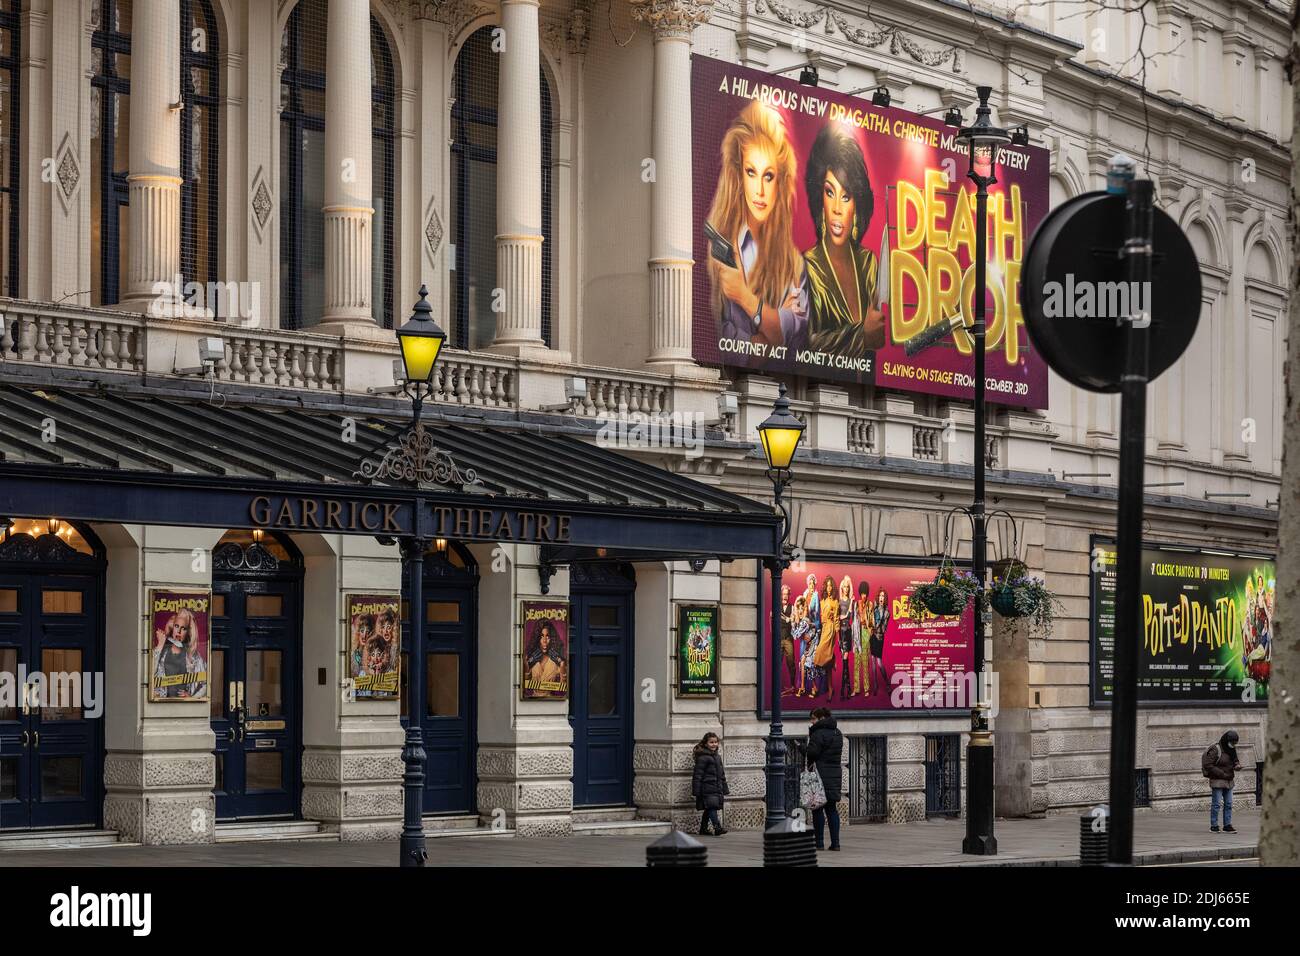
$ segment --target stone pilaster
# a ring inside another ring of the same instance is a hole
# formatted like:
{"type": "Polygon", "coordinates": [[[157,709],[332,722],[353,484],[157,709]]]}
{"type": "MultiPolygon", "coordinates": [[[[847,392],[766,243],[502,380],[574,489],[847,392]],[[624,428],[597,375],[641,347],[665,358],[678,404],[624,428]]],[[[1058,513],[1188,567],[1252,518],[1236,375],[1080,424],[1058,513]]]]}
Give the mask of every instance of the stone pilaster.
{"type": "Polygon", "coordinates": [[[210,587],[212,562],[194,562],[195,547],[209,551],[222,534],[218,530],[107,525],[96,527],[109,552],[106,591],[105,742],[103,823],[106,829],[118,831],[121,840],[149,845],[211,843],[215,832],[215,764],[209,705],[207,701],[149,703],[147,690],[152,633],[147,601],[150,587],[210,587]]]}
{"type": "Polygon", "coordinates": [[[174,277],[180,272],[180,102],[180,9],[176,0],[137,0],[133,15],[129,174],[127,178],[131,213],[126,237],[127,281],[122,293],[122,306],[156,315],[178,314],[183,304],[176,300],[174,277]]]}
{"type": "Polygon", "coordinates": [[[372,326],[372,115],[369,4],[364,0],[330,0],[326,42],[326,105],[324,205],[325,275],[322,322],[332,332],[347,332],[349,326],[372,326]]]}
{"type": "Polygon", "coordinates": [[[492,350],[516,354],[545,346],[542,337],[542,281],[541,136],[539,104],[540,62],[538,0],[503,0],[501,14],[505,43],[500,53],[497,188],[497,288],[491,292],[498,320],[492,350]]]}

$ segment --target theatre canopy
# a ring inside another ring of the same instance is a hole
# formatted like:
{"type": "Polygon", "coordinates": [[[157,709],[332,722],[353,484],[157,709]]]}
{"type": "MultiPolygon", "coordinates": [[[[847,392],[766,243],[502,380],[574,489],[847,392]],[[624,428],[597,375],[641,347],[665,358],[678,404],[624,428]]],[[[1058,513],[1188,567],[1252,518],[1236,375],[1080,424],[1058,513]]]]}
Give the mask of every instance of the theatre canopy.
{"type": "Polygon", "coordinates": [[[266,401],[240,402],[231,396],[97,388],[9,385],[0,388],[0,517],[49,517],[97,522],[354,534],[390,538],[420,536],[541,545],[554,555],[639,558],[764,557],[774,552],[778,520],[769,506],[635,460],[549,426],[512,420],[428,420],[413,429],[406,408],[393,402],[379,412],[266,401]]]}

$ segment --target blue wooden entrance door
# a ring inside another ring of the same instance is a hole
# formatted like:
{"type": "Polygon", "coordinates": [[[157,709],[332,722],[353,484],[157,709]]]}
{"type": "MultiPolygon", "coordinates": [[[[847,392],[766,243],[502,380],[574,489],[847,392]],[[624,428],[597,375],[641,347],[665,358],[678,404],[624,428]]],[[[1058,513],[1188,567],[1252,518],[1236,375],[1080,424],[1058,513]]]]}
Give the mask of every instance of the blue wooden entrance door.
{"type": "MultiPolygon", "coordinates": [[[[477,574],[471,553],[454,542],[443,541],[426,556],[423,589],[425,608],[424,662],[416,667],[415,678],[424,680],[426,713],[421,724],[426,755],[424,812],[431,814],[464,814],[476,810],[476,765],[476,656],[475,651],[477,574]]],[[[409,602],[403,599],[403,632],[402,703],[403,727],[407,722],[406,682],[412,674],[409,650],[409,602]]]]}
{"type": "Polygon", "coordinates": [[[102,579],[97,576],[0,572],[0,672],[14,693],[14,701],[0,700],[0,830],[95,825],[103,792],[101,771],[102,721],[86,708],[85,681],[88,674],[101,707],[103,703],[101,604],[102,579]]]}
{"type": "Polygon", "coordinates": [[[573,794],[574,806],[628,806],[631,801],[633,662],[632,645],[634,577],[630,566],[574,565],[571,570],[570,720],[573,730],[574,773],[573,794]]]}
{"type": "Polygon", "coordinates": [[[211,682],[211,721],[216,740],[216,806],[218,820],[297,817],[300,812],[301,776],[301,571],[293,557],[274,558],[262,545],[237,542],[214,549],[211,682]]]}

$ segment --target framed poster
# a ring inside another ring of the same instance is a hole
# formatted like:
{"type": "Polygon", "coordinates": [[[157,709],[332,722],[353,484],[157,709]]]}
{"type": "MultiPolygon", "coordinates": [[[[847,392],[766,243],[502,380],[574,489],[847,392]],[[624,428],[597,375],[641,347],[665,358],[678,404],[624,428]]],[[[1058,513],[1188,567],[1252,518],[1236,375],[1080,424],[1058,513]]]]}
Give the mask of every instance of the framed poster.
{"type": "MultiPolygon", "coordinates": [[[[1262,704],[1268,700],[1277,568],[1273,557],[1169,545],[1149,545],[1142,549],[1141,590],[1142,630],[1137,672],[1138,702],[1167,705],[1262,704]]],[[[1112,698],[1115,636],[1116,546],[1112,539],[1093,536],[1091,554],[1090,689],[1093,706],[1109,706],[1112,698]]]]}
{"type": "Polygon", "coordinates": [[[149,589],[150,632],[151,636],[149,698],[151,702],[178,701],[208,701],[210,697],[209,666],[211,646],[210,638],[211,590],[149,589]]]}
{"type": "MultiPolygon", "coordinates": [[[[779,599],[782,619],[780,675],[781,710],[787,713],[808,712],[823,706],[842,716],[891,714],[950,716],[956,711],[968,712],[977,698],[974,668],[974,611],[971,603],[958,615],[937,616],[926,611],[916,620],[909,609],[916,585],[932,581],[938,564],[915,559],[874,558],[869,564],[857,556],[811,556],[799,566],[785,570],[779,599]]],[[[759,571],[760,619],[759,673],[761,717],[770,711],[772,689],[770,674],[772,599],[770,574],[764,569],[759,571]]]]}
{"type": "Polygon", "coordinates": [[[719,608],[715,605],[678,605],[677,672],[676,695],[680,697],[713,697],[718,695],[719,674],[719,608]]]}
{"type": "Polygon", "coordinates": [[[401,649],[400,644],[401,624],[399,598],[395,595],[348,594],[346,598],[349,640],[348,647],[348,673],[353,683],[355,699],[378,700],[398,699],[400,690],[401,649]]]}
{"type": "Polygon", "coordinates": [[[521,700],[567,700],[569,688],[569,604],[561,602],[537,601],[522,601],[520,617],[522,627],[521,680],[521,700]]]}

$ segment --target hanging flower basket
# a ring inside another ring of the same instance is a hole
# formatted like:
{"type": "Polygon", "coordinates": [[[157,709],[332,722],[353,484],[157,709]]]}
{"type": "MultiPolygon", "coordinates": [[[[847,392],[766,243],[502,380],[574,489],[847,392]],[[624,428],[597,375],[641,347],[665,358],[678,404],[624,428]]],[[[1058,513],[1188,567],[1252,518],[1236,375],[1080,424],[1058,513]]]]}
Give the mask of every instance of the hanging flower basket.
{"type": "Polygon", "coordinates": [[[1004,573],[993,582],[989,594],[990,605],[1001,617],[1013,619],[1028,619],[1031,629],[1045,635],[1051,632],[1055,608],[1060,605],[1055,596],[1046,586],[1042,579],[1029,576],[1024,565],[1017,562],[1010,565],[1004,573]]]}
{"type": "Polygon", "coordinates": [[[924,610],[934,615],[949,616],[961,614],[978,590],[978,582],[970,572],[955,569],[947,560],[941,565],[933,582],[917,585],[908,606],[913,619],[921,619],[924,610]]]}
{"type": "Polygon", "coordinates": [[[1030,588],[1018,588],[1007,585],[993,587],[990,591],[990,604],[999,615],[1008,618],[1018,618],[1025,617],[1032,613],[1039,604],[1039,595],[1030,588]]]}

